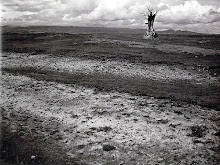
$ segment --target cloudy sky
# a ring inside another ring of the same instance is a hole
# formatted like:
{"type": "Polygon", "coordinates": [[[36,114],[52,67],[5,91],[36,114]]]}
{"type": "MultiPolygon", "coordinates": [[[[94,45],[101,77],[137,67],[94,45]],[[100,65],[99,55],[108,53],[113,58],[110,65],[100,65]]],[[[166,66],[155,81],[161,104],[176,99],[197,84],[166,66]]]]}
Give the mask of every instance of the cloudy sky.
{"type": "Polygon", "coordinates": [[[155,21],[155,29],[158,30],[170,29],[187,30],[208,33],[220,33],[220,0],[186,0],[188,1],[180,0],[1,0],[1,25],[28,26],[42,25],[75,26],[99,26],[112,27],[135,28],[146,28],[146,19],[143,14],[147,12],[147,8],[150,7],[158,12],[155,21]]]}

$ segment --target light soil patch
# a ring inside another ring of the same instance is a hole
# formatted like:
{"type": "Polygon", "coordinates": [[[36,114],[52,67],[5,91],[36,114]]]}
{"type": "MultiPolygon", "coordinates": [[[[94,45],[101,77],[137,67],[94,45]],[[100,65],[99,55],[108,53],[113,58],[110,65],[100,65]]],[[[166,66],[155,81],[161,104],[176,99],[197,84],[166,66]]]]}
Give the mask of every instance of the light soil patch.
{"type": "Polygon", "coordinates": [[[17,53],[4,53],[2,62],[4,67],[13,68],[21,68],[30,67],[45,70],[50,70],[54,71],[72,73],[70,72],[78,73],[82,73],[89,74],[93,73],[110,74],[117,75],[125,77],[129,77],[148,78],[153,80],[166,81],[170,82],[176,80],[189,80],[199,84],[204,83],[217,82],[217,78],[210,75],[204,71],[200,73],[193,72],[186,70],[181,69],[174,66],[160,65],[135,64],[133,64],[124,62],[112,61],[83,60],[78,58],[68,57],[69,58],[63,57],[54,57],[51,55],[30,55],[22,53],[23,54],[17,53]]]}
{"type": "MultiPolygon", "coordinates": [[[[214,116],[218,116],[220,113],[211,109],[208,110],[199,106],[191,105],[186,103],[176,102],[166,99],[157,99],[150,97],[133,96],[125,93],[111,92],[96,92],[95,90],[75,85],[65,85],[54,82],[36,81],[35,79],[22,76],[17,76],[6,73],[2,76],[2,101],[1,106],[5,109],[9,116],[14,111],[21,113],[25,111],[41,118],[45,126],[53,126],[47,123],[59,122],[61,126],[54,131],[59,133],[60,137],[57,141],[65,148],[67,148],[69,157],[80,158],[81,162],[92,164],[177,164],[215,164],[216,154],[211,148],[219,146],[219,138],[214,135],[218,130],[217,125],[210,119],[214,116]],[[103,145],[109,145],[114,147],[109,151],[103,151],[103,145]]],[[[47,136],[48,132],[43,132],[47,136]]]]}

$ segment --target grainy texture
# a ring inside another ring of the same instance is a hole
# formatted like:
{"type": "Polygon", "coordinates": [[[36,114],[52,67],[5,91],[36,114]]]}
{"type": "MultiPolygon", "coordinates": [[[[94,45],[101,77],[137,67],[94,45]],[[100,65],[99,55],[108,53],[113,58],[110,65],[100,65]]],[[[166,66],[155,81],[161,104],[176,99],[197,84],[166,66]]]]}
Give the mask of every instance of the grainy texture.
{"type": "Polygon", "coordinates": [[[219,74],[220,52],[218,43],[220,39],[220,35],[208,35],[192,33],[167,31],[159,33],[159,39],[151,41],[143,39],[144,30],[96,28],[56,27],[37,27],[21,28],[3,27],[2,80],[2,123],[1,158],[4,163],[25,164],[170,164],[218,164],[219,158],[219,127],[220,123],[219,112],[219,97],[220,93],[219,74]]]}

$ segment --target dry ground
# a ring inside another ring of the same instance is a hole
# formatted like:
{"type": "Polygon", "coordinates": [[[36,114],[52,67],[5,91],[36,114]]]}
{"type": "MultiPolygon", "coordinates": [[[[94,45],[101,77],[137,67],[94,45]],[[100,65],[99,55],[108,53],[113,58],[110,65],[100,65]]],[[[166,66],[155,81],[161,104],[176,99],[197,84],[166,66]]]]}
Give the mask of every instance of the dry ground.
{"type": "Polygon", "coordinates": [[[29,164],[141,164],[219,164],[219,96],[220,92],[219,79],[219,46],[215,43],[219,41],[219,35],[181,34],[165,34],[161,33],[159,39],[154,41],[147,41],[142,39],[143,31],[112,29],[83,29],[73,28],[65,29],[65,33],[61,33],[62,28],[47,28],[39,27],[38,29],[32,28],[3,28],[2,79],[2,100],[1,104],[2,120],[2,130],[1,153],[2,163],[29,164]],[[180,38],[185,38],[184,42],[180,38]]]}

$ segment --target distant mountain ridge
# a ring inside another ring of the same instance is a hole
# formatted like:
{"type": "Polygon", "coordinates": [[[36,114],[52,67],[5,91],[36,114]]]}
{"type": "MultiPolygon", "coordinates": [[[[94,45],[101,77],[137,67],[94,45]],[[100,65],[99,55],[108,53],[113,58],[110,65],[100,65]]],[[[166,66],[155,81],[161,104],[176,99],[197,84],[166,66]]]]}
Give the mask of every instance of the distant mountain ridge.
{"type": "Polygon", "coordinates": [[[197,35],[202,34],[204,33],[199,33],[185,30],[176,30],[171,29],[167,30],[161,31],[156,31],[160,34],[178,34],[193,35],[197,35]]]}

